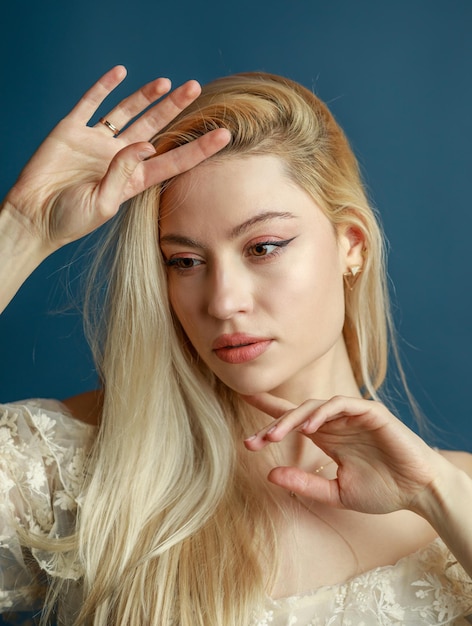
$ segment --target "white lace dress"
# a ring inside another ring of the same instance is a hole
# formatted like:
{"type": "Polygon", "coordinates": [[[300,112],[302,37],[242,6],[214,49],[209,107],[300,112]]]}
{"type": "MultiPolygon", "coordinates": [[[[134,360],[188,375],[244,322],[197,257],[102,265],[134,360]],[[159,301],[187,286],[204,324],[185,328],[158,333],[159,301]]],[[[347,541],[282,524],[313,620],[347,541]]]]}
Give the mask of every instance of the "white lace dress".
{"type": "MultiPolygon", "coordinates": [[[[18,537],[18,527],[24,527],[44,537],[61,537],[71,533],[78,505],[84,460],[95,429],[70,417],[60,403],[53,401],[29,401],[23,404],[0,405],[0,613],[27,610],[40,605],[42,593],[40,572],[67,577],[71,582],[71,595],[81,596],[75,581],[80,580],[80,572],[65,566],[61,559],[35,549],[31,556],[22,550],[18,537]]],[[[319,588],[311,593],[278,600],[268,599],[264,610],[254,621],[254,626],[354,626],[463,625],[472,623],[466,616],[472,614],[472,582],[442,542],[437,540],[392,566],[381,567],[358,576],[343,584],[319,588]]],[[[71,596],[69,607],[73,608],[76,602],[71,596]]],[[[63,615],[64,623],[70,625],[67,615],[63,615]]]]}
{"type": "Polygon", "coordinates": [[[426,547],[398,561],[395,565],[376,568],[339,585],[323,587],[310,593],[278,600],[269,600],[266,610],[256,622],[258,626],[354,626],[458,625],[471,624],[472,618],[468,620],[467,615],[472,614],[472,582],[441,540],[437,539],[426,547]]]}

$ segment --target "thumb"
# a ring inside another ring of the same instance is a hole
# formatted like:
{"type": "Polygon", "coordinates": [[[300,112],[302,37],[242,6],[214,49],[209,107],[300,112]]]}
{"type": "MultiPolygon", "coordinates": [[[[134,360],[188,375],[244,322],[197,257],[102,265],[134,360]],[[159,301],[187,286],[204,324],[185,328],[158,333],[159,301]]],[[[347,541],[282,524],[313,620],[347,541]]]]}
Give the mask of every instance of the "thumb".
{"type": "Polygon", "coordinates": [[[155,149],[153,145],[147,142],[141,142],[130,145],[118,152],[111,162],[107,172],[100,185],[99,194],[99,205],[114,214],[121,203],[128,199],[126,195],[125,191],[130,179],[134,174],[138,166],[144,161],[155,154],[155,149]]]}
{"type": "MultiPolygon", "coordinates": [[[[328,479],[292,466],[284,467],[280,466],[272,469],[268,476],[268,481],[302,498],[306,498],[308,503],[311,501],[337,508],[342,508],[339,490],[338,478],[328,479]]],[[[303,500],[300,500],[303,506],[313,513],[308,504],[305,504],[303,500]]]]}

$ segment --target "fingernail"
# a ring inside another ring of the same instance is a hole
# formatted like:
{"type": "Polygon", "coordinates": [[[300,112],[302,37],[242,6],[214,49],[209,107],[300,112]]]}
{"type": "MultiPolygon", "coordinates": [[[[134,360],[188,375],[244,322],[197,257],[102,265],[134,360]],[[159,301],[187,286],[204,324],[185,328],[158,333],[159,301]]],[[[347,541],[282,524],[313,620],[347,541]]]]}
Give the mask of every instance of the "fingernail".
{"type": "Polygon", "coordinates": [[[257,434],[254,434],[244,439],[244,441],[249,441],[254,440],[257,436],[257,434]]]}
{"type": "Polygon", "coordinates": [[[138,158],[142,161],[146,160],[147,159],[156,154],[156,149],[155,151],[154,147],[149,147],[148,149],[142,150],[142,151],[138,153],[138,158]]]}
{"type": "Polygon", "coordinates": [[[278,425],[274,425],[270,427],[266,432],[266,436],[272,433],[276,430],[277,426],[278,425]]]}

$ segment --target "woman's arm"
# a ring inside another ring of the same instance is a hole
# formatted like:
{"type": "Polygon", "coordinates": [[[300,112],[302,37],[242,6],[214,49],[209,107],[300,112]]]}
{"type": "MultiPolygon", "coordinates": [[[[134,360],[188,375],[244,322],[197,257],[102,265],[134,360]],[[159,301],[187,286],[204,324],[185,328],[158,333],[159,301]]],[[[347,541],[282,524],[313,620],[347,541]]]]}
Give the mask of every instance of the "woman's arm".
{"type": "Polygon", "coordinates": [[[0,207],[0,312],[4,310],[19,288],[28,277],[49,254],[41,247],[41,241],[34,237],[28,235],[13,215],[14,210],[7,200],[0,207]]]}
{"type": "Polygon", "coordinates": [[[170,80],[162,78],[152,81],[114,107],[105,117],[112,126],[99,123],[92,127],[87,124],[105,99],[126,76],[125,67],[117,66],[109,71],[85,94],[74,108],[53,130],[30,160],[0,207],[0,311],[4,308],[30,273],[50,254],[59,248],[90,233],[115,215],[122,203],[147,188],[193,167],[222,148],[229,140],[229,132],[223,129],[213,131],[191,143],[157,156],[149,140],[199,95],[201,86],[195,81],[189,81],[171,92],[170,80]],[[123,133],[113,130],[123,128],[123,133]]]}
{"type": "Polygon", "coordinates": [[[460,468],[456,464],[456,460],[452,454],[448,454],[452,461],[443,457],[444,463],[438,463],[438,469],[436,477],[427,488],[418,497],[411,509],[426,519],[440,536],[467,572],[472,578],[472,455],[457,452],[456,456],[461,456],[460,468]]]}

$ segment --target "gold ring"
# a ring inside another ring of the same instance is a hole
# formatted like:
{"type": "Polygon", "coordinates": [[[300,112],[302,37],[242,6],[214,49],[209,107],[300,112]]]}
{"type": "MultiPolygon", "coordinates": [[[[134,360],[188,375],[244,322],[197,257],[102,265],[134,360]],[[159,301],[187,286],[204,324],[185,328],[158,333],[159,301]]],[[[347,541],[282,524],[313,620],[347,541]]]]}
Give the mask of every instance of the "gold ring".
{"type": "Polygon", "coordinates": [[[119,129],[111,123],[111,122],[104,118],[100,118],[99,122],[106,126],[107,127],[113,132],[114,136],[118,135],[120,133],[120,129],[119,129]]]}

